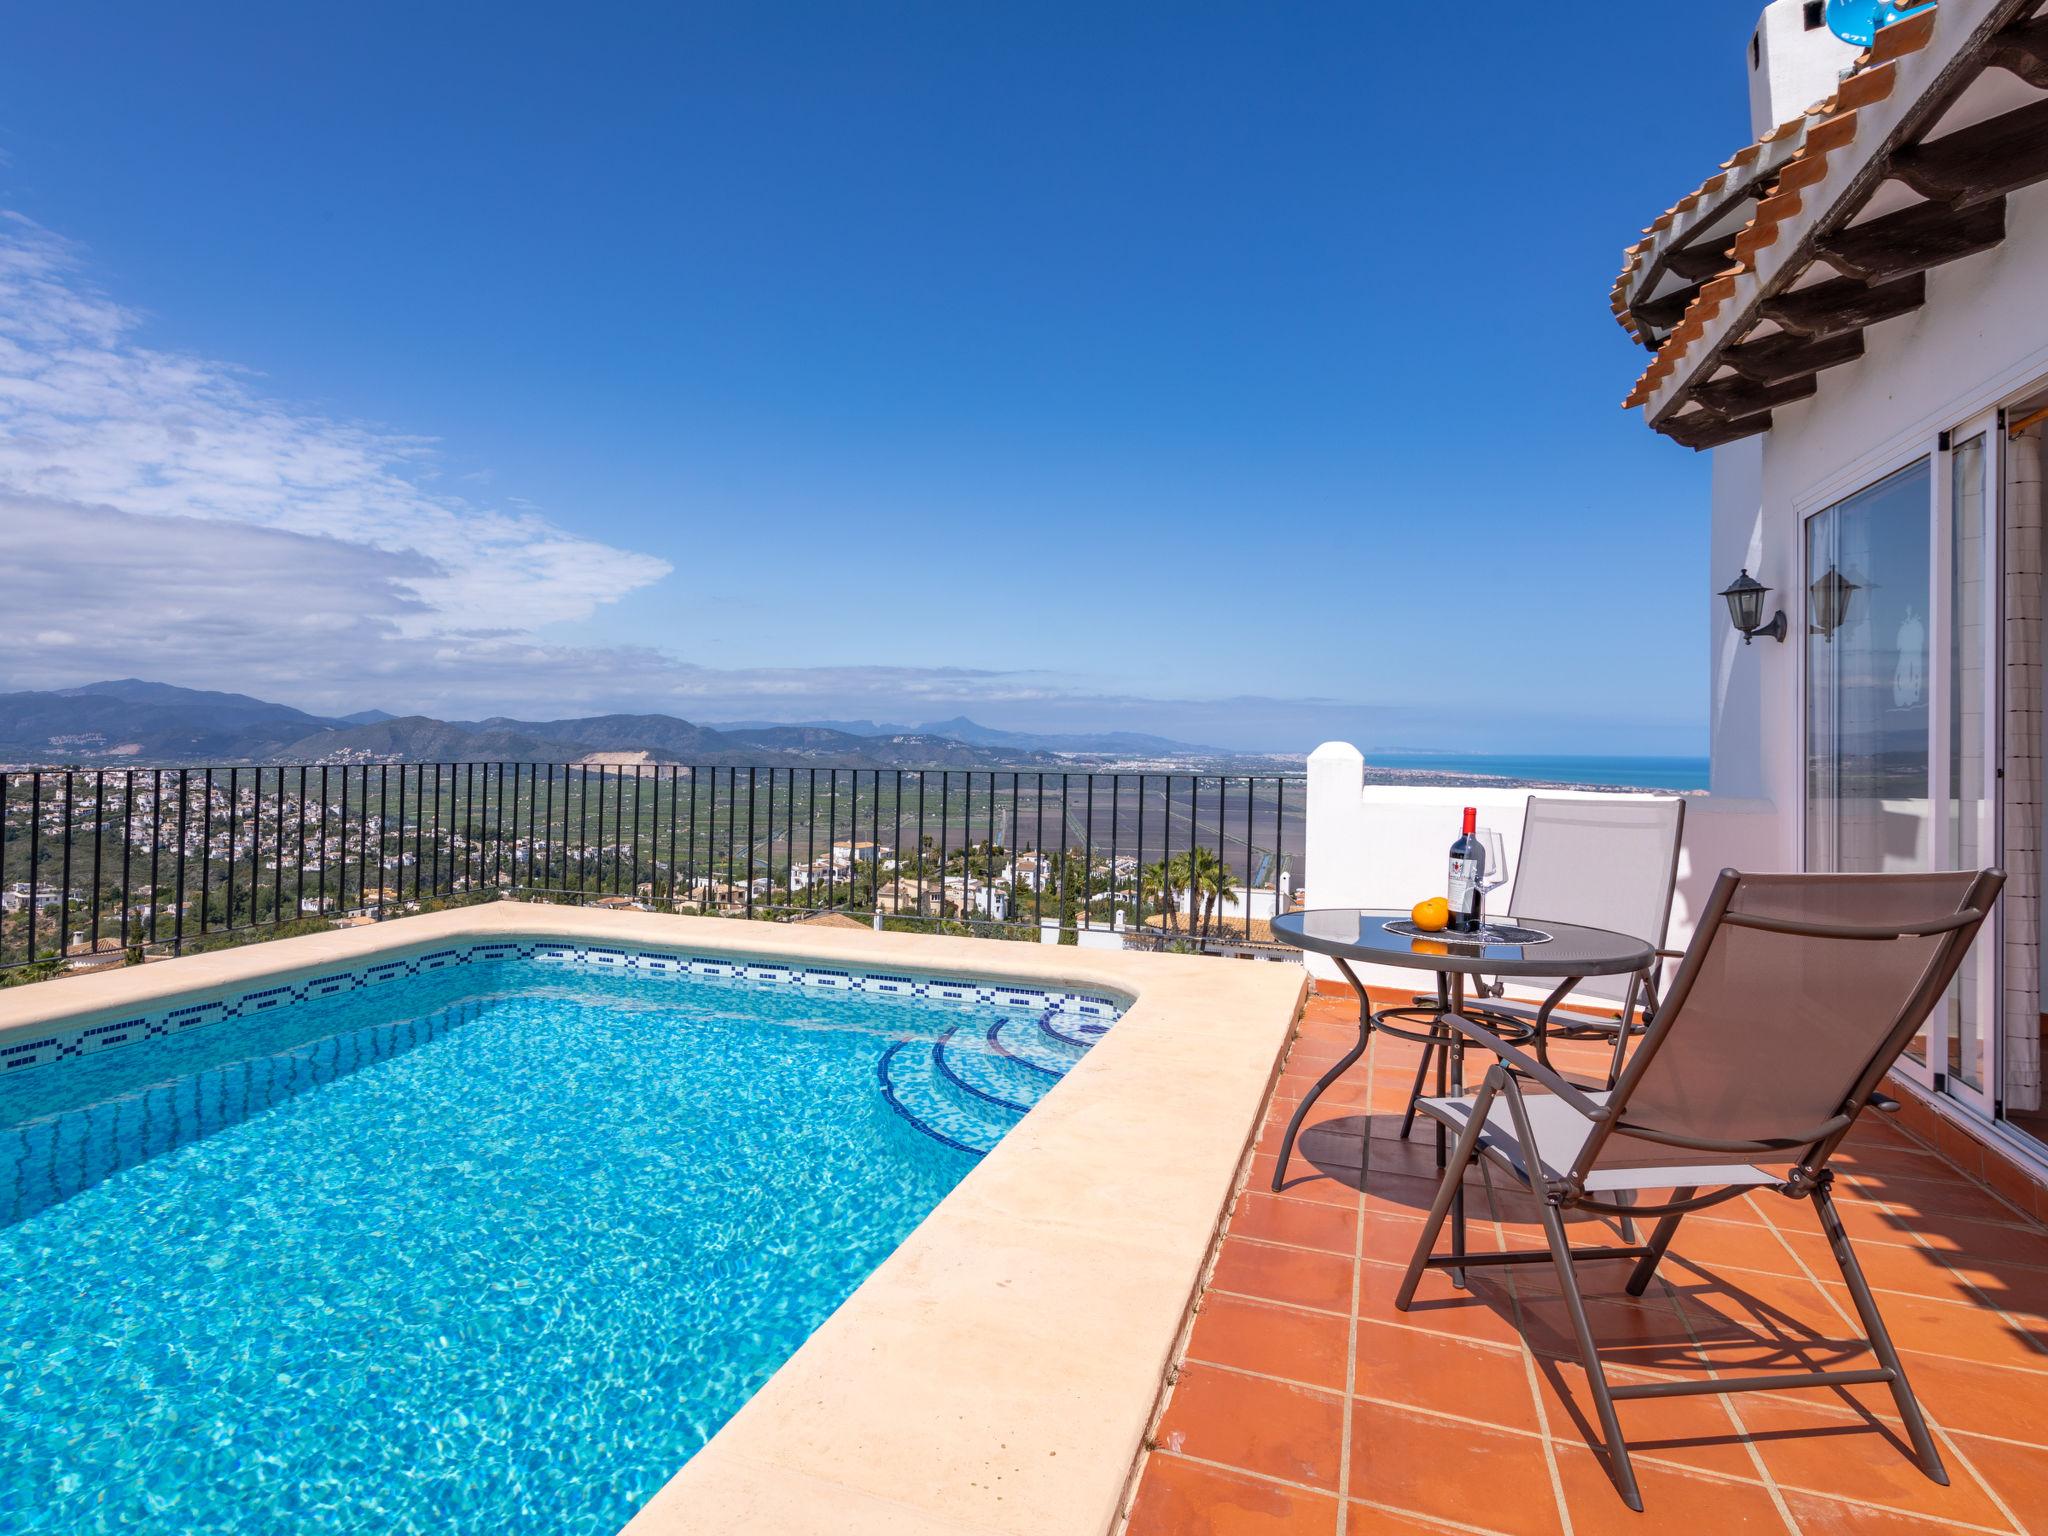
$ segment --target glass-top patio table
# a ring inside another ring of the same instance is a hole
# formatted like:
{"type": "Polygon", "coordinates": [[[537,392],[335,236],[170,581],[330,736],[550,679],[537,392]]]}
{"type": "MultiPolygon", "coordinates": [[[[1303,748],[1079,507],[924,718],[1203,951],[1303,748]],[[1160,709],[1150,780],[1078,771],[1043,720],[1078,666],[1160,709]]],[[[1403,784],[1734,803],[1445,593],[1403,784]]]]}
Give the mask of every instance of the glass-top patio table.
{"type": "MultiPolygon", "coordinates": [[[[1299,910],[1272,920],[1275,940],[1332,958],[1359,996],[1358,1042],[1317,1080],[1293,1113],[1282,1142],[1271,1188],[1279,1192],[1300,1127],[1313,1104],[1366,1050],[1372,1030],[1436,1047],[1437,1094],[1463,1092],[1463,1035],[1444,1021],[1449,1016],[1465,1017],[1507,1038],[1532,1041],[1545,1061],[1544,1027],[1552,1010],[1586,977],[1644,972],[1656,959],[1652,945],[1640,939],[1608,930],[1514,916],[1488,920],[1478,933],[1417,931],[1405,912],[1349,908],[1299,910]],[[1531,1026],[1465,1003],[1466,978],[1475,976],[1560,978],[1531,1026]],[[1373,1009],[1365,987],[1351,967],[1354,962],[1433,972],[1437,980],[1437,1004],[1373,1009]]],[[[1444,1165],[1446,1149],[1442,1127],[1438,1128],[1438,1165],[1444,1165]]],[[[1419,1093],[1428,1055],[1416,1074],[1419,1093]]]]}

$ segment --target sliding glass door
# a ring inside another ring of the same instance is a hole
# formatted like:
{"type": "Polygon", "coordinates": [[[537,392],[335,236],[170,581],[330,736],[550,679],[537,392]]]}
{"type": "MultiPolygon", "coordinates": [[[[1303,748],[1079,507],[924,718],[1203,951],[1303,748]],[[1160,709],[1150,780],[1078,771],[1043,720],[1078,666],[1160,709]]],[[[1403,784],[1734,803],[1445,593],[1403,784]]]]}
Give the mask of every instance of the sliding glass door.
{"type": "MultiPolygon", "coordinates": [[[[1808,517],[1805,527],[1803,713],[1805,760],[1804,833],[1806,868],[1817,871],[1879,872],[1978,867],[1998,862],[1998,681],[1996,658],[1999,559],[1991,431],[1983,425],[1943,436],[1927,455],[1808,517]]],[[[1989,931],[1901,1067],[1990,1111],[1990,1042],[1995,1033],[1999,943],[1989,931]]]]}
{"type": "Polygon", "coordinates": [[[1806,868],[1817,871],[1876,872],[1932,868],[1932,753],[1929,688],[1929,626],[1934,596],[1929,460],[1921,459],[1876,484],[1811,516],[1806,523],[1806,868]]]}
{"type": "MultiPolygon", "coordinates": [[[[1982,421],[1949,434],[1946,468],[1937,489],[1936,536],[1946,569],[1938,573],[1947,598],[1935,713],[1941,748],[1937,754],[1936,797],[1941,809],[1937,841],[1940,867],[1979,868],[2002,863],[1998,826],[1999,708],[1997,628],[2000,547],[1994,513],[1997,506],[1995,421],[1982,421]]],[[[1932,1068],[1948,1089],[1989,1114],[1995,1111],[1990,1043],[1998,1024],[1999,924],[1996,915],[1969,956],[1934,1022],[1945,1043],[1932,1068]]]]}

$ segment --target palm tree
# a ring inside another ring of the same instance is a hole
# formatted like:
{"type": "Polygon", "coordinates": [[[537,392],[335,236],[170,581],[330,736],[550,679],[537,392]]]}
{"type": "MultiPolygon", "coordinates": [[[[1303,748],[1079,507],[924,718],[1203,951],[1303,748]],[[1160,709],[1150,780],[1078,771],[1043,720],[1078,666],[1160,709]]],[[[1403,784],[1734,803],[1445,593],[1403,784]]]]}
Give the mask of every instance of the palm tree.
{"type": "Polygon", "coordinates": [[[1181,917],[1179,905],[1184,892],[1188,898],[1187,929],[1195,938],[1207,939],[1219,905],[1236,896],[1235,886],[1225,862],[1209,848],[1199,845],[1190,851],[1147,867],[1141,874],[1141,898],[1144,885],[1156,885],[1161,893],[1161,911],[1168,934],[1179,934],[1181,917]]]}
{"type": "Polygon", "coordinates": [[[1155,889],[1159,892],[1159,908],[1167,933],[1177,933],[1179,917],[1174,887],[1175,874],[1174,861],[1164,859],[1142,868],[1139,879],[1138,921],[1142,925],[1147,891],[1155,889]]]}
{"type": "Polygon", "coordinates": [[[1188,888],[1192,892],[1191,913],[1197,903],[1200,908],[1200,937],[1207,939],[1219,903],[1234,898],[1236,891],[1230,872],[1222,859],[1206,847],[1198,846],[1192,850],[1183,868],[1188,888]]]}

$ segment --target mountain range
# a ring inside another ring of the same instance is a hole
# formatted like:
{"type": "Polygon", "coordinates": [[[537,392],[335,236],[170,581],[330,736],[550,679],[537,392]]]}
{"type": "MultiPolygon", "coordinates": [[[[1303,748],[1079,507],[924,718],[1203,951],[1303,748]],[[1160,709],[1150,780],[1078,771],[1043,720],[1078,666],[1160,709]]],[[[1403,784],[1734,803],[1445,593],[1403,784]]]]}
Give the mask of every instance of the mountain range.
{"type": "MultiPolygon", "coordinates": [[[[1115,755],[1190,756],[1227,756],[1224,750],[1136,732],[1074,733],[1022,733],[984,726],[963,716],[916,726],[880,724],[869,721],[809,721],[802,724],[868,738],[908,734],[944,737],[972,745],[1037,752],[1115,755]]],[[[715,722],[717,730],[742,731],[785,728],[774,722],[715,722]]]]}
{"type": "Polygon", "coordinates": [[[189,689],[134,678],[61,689],[0,694],[0,764],[91,766],[492,760],[574,762],[600,754],[647,762],[721,766],[1056,768],[1070,755],[1163,757],[1209,755],[1207,749],[1139,733],[1037,735],[991,729],[963,717],[910,728],[855,722],[697,724],[664,714],[620,714],[537,721],[501,717],[455,722],[372,709],[330,718],[245,695],[189,689]]]}

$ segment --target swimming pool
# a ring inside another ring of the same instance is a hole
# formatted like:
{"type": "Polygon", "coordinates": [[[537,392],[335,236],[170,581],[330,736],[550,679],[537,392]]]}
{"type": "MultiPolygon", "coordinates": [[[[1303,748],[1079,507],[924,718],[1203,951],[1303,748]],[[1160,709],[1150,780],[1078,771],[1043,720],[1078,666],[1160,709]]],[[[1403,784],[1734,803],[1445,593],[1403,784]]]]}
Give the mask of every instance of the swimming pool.
{"type": "Polygon", "coordinates": [[[0,1164],[0,1529],[12,1531],[616,1530],[755,1390],[1112,1023],[1117,1000],[1021,987],[513,939],[439,951],[92,1025],[95,1034],[41,1032],[1,1048],[0,1164]]]}

